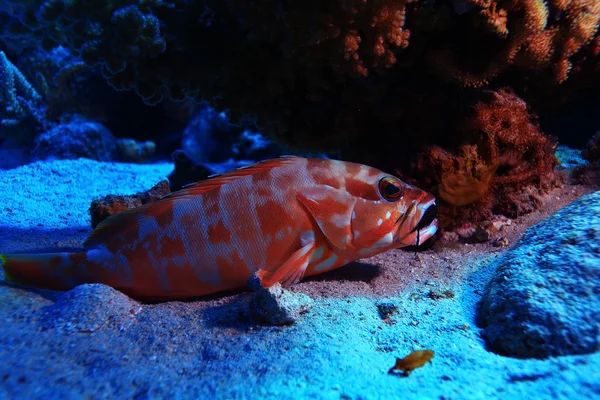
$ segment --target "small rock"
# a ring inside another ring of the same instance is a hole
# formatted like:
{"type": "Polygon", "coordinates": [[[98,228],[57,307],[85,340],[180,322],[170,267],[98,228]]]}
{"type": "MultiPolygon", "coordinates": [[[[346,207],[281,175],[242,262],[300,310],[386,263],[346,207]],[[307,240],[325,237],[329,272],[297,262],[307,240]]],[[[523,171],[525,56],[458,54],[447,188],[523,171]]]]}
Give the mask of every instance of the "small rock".
{"type": "Polygon", "coordinates": [[[147,191],[137,193],[133,195],[126,196],[114,195],[107,195],[101,199],[92,201],[89,211],[91,215],[92,228],[94,228],[101,222],[112,215],[156,201],[160,199],[171,192],[167,181],[163,180],[147,191]]]}
{"type": "Polygon", "coordinates": [[[467,238],[467,242],[472,243],[481,243],[489,241],[495,238],[498,234],[505,226],[509,226],[511,223],[511,219],[501,219],[493,221],[485,221],[477,225],[477,226],[471,236],[467,238]]]}
{"type": "Polygon", "coordinates": [[[108,286],[100,284],[82,284],[64,293],[55,304],[47,307],[41,320],[43,329],[58,329],[67,333],[82,332],[89,333],[99,330],[108,324],[113,327],[123,326],[133,321],[134,317],[141,311],[141,305],[122,293],[108,286]]]}
{"type": "Polygon", "coordinates": [[[600,163],[600,132],[597,132],[587,143],[585,148],[582,152],[582,157],[590,162],[595,162],[600,163]]]}
{"type": "Polygon", "coordinates": [[[387,301],[383,301],[376,304],[380,318],[385,321],[389,320],[390,317],[398,310],[398,306],[391,302],[387,301]]]}
{"type": "Polygon", "coordinates": [[[454,298],[455,297],[455,293],[451,290],[446,290],[440,293],[432,290],[427,294],[427,297],[433,300],[448,299],[454,298]]]}
{"type": "Polygon", "coordinates": [[[486,242],[492,239],[494,232],[488,228],[485,227],[481,225],[479,225],[475,230],[475,231],[472,236],[471,235],[470,241],[480,243],[486,242]]]}
{"type": "Polygon", "coordinates": [[[492,243],[493,246],[496,247],[505,247],[509,245],[509,242],[507,238],[505,237],[500,236],[500,237],[495,238],[492,243]]]}
{"type": "Polygon", "coordinates": [[[133,139],[126,138],[122,138],[117,140],[116,146],[119,160],[123,162],[140,163],[145,163],[156,153],[156,146],[153,141],[138,142],[133,139]]]}
{"type": "Polygon", "coordinates": [[[175,168],[168,176],[169,183],[171,191],[176,191],[180,189],[185,185],[203,180],[214,174],[216,172],[208,167],[193,160],[182,150],[176,150],[172,155],[175,168]]]}
{"type": "Polygon", "coordinates": [[[255,275],[249,280],[249,286],[256,291],[249,305],[252,316],[259,321],[272,325],[288,325],[293,323],[298,319],[300,315],[309,311],[314,306],[314,301],[307,295],[300,293],[295,293],[285,289],[278,283],[267,289],[262,286],[255,275]]]}

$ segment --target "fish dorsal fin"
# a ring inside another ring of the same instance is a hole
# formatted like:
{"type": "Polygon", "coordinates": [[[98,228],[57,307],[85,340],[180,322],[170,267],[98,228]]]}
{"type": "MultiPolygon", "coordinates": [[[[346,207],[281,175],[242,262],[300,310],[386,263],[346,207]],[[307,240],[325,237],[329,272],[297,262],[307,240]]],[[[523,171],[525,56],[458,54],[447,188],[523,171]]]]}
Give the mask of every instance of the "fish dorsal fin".
{"type": "Polygon", "coordinates": [[[167,195],[162,199],[169,199],[201,195],[217,188],[235,181],[244,177],[267,171],[277,167],[293,165],[304,159],[294,156],[284,156],[279,158],[266,160],[247,166],[238,168],[232,171],[217,175],[202,181],[190,184],[179,190],[167,195]]]}

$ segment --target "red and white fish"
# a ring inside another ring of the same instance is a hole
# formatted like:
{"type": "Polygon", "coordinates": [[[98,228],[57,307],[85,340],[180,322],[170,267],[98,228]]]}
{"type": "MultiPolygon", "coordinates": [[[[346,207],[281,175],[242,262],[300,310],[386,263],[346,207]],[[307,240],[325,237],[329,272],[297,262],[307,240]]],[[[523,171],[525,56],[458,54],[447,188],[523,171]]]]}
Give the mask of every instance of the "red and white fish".
{"type": "Polygon", "coordinates": [[[101,223],[85,242],[81,253],[17,254],[0,256],[7,280],[52,289],[65,290],[84,283],[104,283],[138,299],[162,300],[192,297],[243,287],[255,271],[266,288],[278,282],[287,287],[305,277],[333,270],[355,260],[375,255],[391,249],[422,243],[434,235],[438,227],[436,202],[433,196],[377,169],[365,165],[334,160],[283,157],[262,162],[193,184],[158,201],[114,215],[101,223]]]}

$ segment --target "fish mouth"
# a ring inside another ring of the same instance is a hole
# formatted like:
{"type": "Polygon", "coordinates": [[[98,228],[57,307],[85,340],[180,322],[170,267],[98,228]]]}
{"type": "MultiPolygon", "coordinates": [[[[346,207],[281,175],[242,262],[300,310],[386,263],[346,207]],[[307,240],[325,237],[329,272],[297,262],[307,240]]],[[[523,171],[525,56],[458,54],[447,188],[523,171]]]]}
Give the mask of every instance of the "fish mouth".
{"type": "Polygon", "coordinates": [[[437,218],[438,208],[435,199],[431,194],[427,194],[424,199],[412,207],[415,207],[414,216],[421,215],[415,226],[399,241],[404,246],[418,246],[426,241],[436,233],[439,227],[439,223],[437,218]]]}
{"type": "Polygon", "coordinates": [[[428,195],[426,199],[417,206],[423,211],[421,218],[413,229],[412,228],[411,234],[415,234],[415,241],[414,243],[417,247],[433,236],[437,232],[439,225],[437,217],[438,211],[438,207],[433,196],[428,195]]]}
{"type": "Polygon", "coordinates": [[[430,226],[437,221],[436,216],[437,218],[438,209],[437,205],[434,200],[433,202],[426,206],[425,212],[417,224],[412,230],[411,233],[416,231],[420,231],[430,226]]]}

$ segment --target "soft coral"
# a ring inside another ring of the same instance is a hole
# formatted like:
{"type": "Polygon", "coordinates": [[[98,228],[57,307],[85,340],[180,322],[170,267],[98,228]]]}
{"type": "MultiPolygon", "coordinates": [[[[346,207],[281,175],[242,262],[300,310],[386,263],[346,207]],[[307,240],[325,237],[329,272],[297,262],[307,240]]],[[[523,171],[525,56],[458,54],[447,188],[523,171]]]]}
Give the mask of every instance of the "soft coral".
{"type": "Polygon", "coordinates": [[[469,220],[475,222],[490,218],[494,214],[502,214],[512,218],[539,207],[541,195],[559,182],[553,168],[559,163],[554,155],[554,141],[542,133],[524,101],[510,90],[487,91],[488,99],[482,100],[474,106],[472,115],[467,118],[459,129],[460,142],[446,150],[436,146],[429,146],[417,163],[417,172],[428,177],[434,192],[444,203],[442,210],[444,225],[451,226],[457,221],[469,220]]]}

